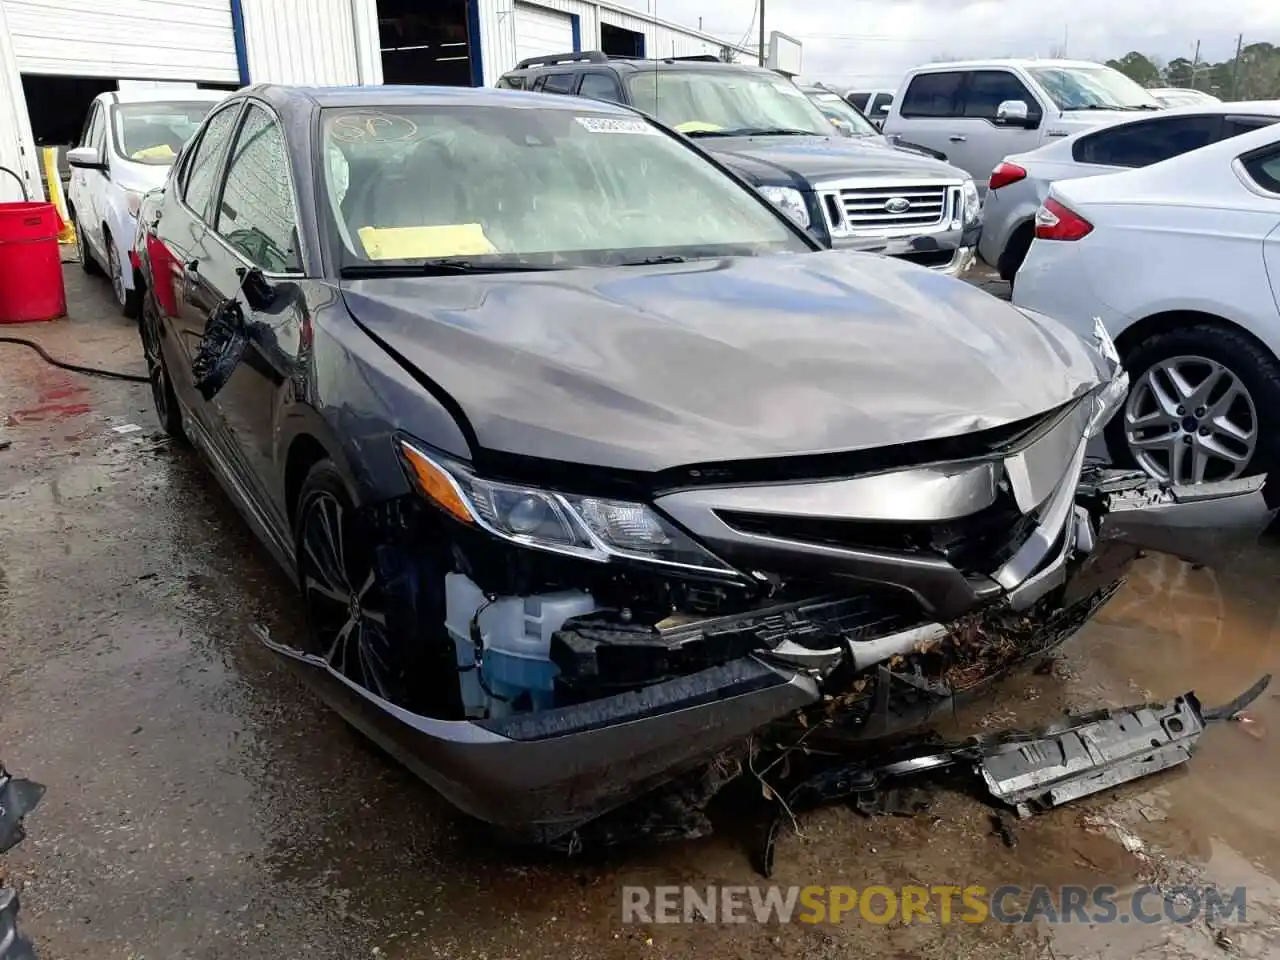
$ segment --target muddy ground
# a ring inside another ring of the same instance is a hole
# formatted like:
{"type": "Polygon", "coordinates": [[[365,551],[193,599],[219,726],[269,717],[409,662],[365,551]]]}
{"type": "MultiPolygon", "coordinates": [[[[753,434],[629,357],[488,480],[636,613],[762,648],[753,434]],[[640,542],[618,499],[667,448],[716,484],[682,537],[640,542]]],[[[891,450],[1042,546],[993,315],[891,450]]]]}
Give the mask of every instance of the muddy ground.
{"type": "MultiPolygon", "coordinates": [[[[986,808],[960,794],[943,793],[926,816],[868,820],[842,807],[811,814],[780,844],[775,882],[782,884],[982,884],[1215,884],[1247,887],[1247,918],[1222,930],[1205,924],[876,925],[854,914],[838,925],[623,925],[622,885],[759,884],[747,855],[753,832],[732,809],[719,811],[723,829],[712,838],[569,862],[517,855],[482,840],[429,790],[350,733],[250,631],[258,622],[280,637],[297,629],[299,610],[290,589],[198,461],[158,438],[146,387],[59,372],[18,346],[0,347],[0,514],[0,759],[50,787],[22,846],[0,866],[23,893],[22,922],[45,958],[405,958],[806,958],[865,956],[938,958],[1263,956],[1274,951],[1280,917],[1280,699],[1269,692],[1251,712],[1251,723],[1215,726],[1189,766],[1019,824],[1012,849],[992,833],[986,808]]],[[[1159,558],[1147,560],[1102,616],[1071,642],[1051,673],[1021,677],[958,723],[970,731],[1047,718],[1064,708],[1169,697],[1192,687],[1208,702],[1229,698],[1280,664],[1280,553],[1258,550],[1235,569],[1213,573],[1159,558]]],[[[59,355],[118,369],[141,370],[135,332],[110,309],[106,284],[82,277],[72,265],[72,318],[24,330],[59,355]]]]}

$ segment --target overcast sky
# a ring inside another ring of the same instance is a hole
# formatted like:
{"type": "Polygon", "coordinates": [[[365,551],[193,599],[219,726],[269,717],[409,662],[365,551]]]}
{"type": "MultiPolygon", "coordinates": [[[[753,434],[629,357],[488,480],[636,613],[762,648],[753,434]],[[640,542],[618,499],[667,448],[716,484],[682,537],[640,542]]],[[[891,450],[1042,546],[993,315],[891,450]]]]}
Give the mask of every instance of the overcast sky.
{"type": "MultiPolygon", "coordinates": [[[[1072,58],[1104,60],[1135,49],[1167,59],[1179,56],[1192,57],[1197,39],[1201,42],[1201,58],[1217,62],[1233,55],[1237,33],[1244,32],[1245,42],[1264,41],[1280,44],[1280,0],[766,0],[766,30],[779,30],[803,42],[803,78],[853,86],[876,84],[895,86],[906,68],[943,57],[1045,56],[1064,45],[1072,58]]],[[[655,13],[659,18],[697,27],[728,40],[756,42],[759,25],[752,26],[756,0],[620,0],[623,4],[655,13]]]]}

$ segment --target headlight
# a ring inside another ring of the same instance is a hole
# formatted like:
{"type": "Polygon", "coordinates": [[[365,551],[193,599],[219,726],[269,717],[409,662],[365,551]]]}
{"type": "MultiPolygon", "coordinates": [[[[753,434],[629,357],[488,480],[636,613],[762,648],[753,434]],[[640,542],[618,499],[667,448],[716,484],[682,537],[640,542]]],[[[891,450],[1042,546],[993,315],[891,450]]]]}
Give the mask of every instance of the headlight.
{"type": "Polygon", "coordinates": [[[1111,379],[1096,391],[1094,399],[1095,408],[1087,429],[1087,436],[1092,437],[1101,432],[1123,404],[1128,394],[1129,380],[1127,371],[1123,370],[1120,356],[1114,342],[1101,318],[1095,318],[1093,337],[1096,349],[1109,368],[1111,379]]]}
{"type": "Polygon", "coordinates": [[[406,441],[398,442],[405,465],[420,492],[453,518],[483,529],[500,538],[527,547],[604,563],[616,557],[720,574],[733,574],[734,570],[645,504],[561,493],[483,479],[459,465],[429,455],[406,441]]]}
{"type": "Polygon", "coordinates": [[[810,225],[809,213],[802,194],[799,190],[790,187],[772,186],[764,186],[758,188],[763,196],[784,212],[802,227],[807,229],[810,225]]]}
{"type": "Polygon", "coordinates": [[[962,201],[963,223],[967,225],[975,223],[981,218],[981,203],[976,185],[973,179],[969,178],[962,183],[962,201]]]}
{"type": "Polygon", "coordinates": [[[127,207],[130,216],[137,218],[143,196],[143,194],[134,190],[125,189],[124,194],[127,207]]]}

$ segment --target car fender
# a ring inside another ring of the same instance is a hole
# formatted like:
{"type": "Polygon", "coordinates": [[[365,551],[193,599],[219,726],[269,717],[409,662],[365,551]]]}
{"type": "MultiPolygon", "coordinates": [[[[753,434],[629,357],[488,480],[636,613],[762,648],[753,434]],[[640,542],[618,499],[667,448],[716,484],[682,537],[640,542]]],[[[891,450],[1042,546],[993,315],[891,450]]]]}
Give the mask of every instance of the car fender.
{"type": "MultiPolygon", "coordinates": [[[[112,184],[105,190],[103,217],[105,229],[110,232],[110,242],[115,246],[122,272],[125,289],[132,290],[134,286],[133,270],[127,266],[131,263],[129,254],[133,247],[137,227],[135,218],[128,212],[126,200],[122,189],[112,184]]],[[[104,236],[104,255],[106,238],[104,236]]]]}

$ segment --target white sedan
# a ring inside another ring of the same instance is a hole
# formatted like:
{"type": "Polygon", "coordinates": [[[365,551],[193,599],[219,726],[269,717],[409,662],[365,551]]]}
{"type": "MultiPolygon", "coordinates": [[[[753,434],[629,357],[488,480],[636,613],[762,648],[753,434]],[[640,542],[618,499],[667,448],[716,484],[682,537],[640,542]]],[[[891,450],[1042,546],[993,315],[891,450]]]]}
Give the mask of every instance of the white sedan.
{"type": "Polygon", "coordinates": [[[137,317],[139,305],[132,254],[137,212],[144,193],[163,184],[178,153],[213,106],[227,96],[223,91],[160,87],[110,91],[98,95],[91,104],[79,143],[66,154],[72,173],[68,194],[69,211],[74,224],[81,267],[88,273],[106,273],[121,311],[127,316],[137,317]]]}
{"type": "Polygon", "coordinates": [[[1054,182],[1149,166],[1218,141],[1252,131],[1280,120],[1280,100],[1231,103],[1209,102],[1187,108],[1132,114],[1132,118],[1053,141],[1035,150],[1007,157],[991,173],[983,209],[983,228],[978,251],[984,261],[997,269],[1003,280],[1012,281],[1032,241],[1034,215],[1054,182]]]}
{"type": "Polygon", "coordinates": [[[1087,337],[1100,317],[1115,340],[1130,375],[1131,389],[1122,414],[1111,421],[1105,435],[1110,456],[1120,464],[1136,463],[1153,476],[1186,484],[1264,473],[1280,451],[1280,182],[1280,129],[1270,126],[1145,168],[1054,184],[1036,218],[1036,237],[1018,274],[1013,296],[1016,305],[1060,318],[1087,337]]]}

